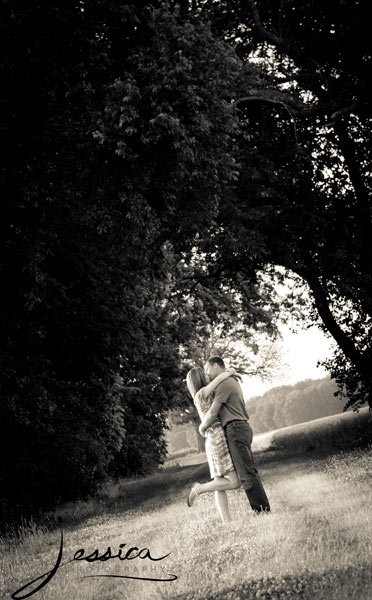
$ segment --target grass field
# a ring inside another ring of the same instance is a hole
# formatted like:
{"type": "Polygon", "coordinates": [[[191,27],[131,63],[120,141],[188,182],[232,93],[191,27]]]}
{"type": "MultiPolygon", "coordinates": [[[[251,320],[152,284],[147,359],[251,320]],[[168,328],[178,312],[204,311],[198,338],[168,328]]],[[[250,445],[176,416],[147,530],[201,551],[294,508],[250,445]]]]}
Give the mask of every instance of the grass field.
{"type": "Polygon", "coordinates": [[[250,509],[243,490],[228,491],[234,523],[225,525],[219,521],[212,493],[197,499],[192,509],[186,507],[185,496],[191,481],[208,479],[206,466],[176,468],[165,470],[145,479],[125,482],[98,504],[79,503],[59,513],[60,527],[24,525],[18,533],[2,539],[0,547],[2,598],[7,598],[24,584],[52,569],[57,559],[61,527],[64,533],[63,562],[70,560],[78,549],[84,548],[88,555],[98,548],[100,557],[110,545],[113,554],[118,554],[119,544],[150,550],[152,557],[170,556],[156,562],[140,557],[124,561],[117,558],[96,562],[75,561],[60,567],[49,583],[32,597],[38,600],[88,600],[211,599],[302,598],[310,600],[372,600],[371,470],[372,447],[327,455],[311,453],[264,462],[258,467],[271,503],[272,514],[255,516],[250,509]],[[157,582],[111,577],[83,577],[87,575],[126,575],[132,577],[166,578],[168,573],[176,575],[178,580],[157,582]]]}

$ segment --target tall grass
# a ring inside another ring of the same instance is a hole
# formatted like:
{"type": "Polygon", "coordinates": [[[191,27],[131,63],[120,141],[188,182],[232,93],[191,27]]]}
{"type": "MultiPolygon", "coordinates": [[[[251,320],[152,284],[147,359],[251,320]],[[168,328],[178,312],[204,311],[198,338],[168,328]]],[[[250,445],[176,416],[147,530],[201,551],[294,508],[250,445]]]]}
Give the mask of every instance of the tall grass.
{"type": "MultiPolygon", "coordinates": [[[[99,547],[101,555],[109,545],[116,553],[120,543],[150,549],[152,556],[159,557],[171,552],[170,556],[157,563],[145,560],[120,561],[116,559],[100,563],[73,562],[61,568],[47,586],[33,596],[37,600],[115,600],[120,598],[144,600],[154,599],[261,598],[302,598],[310,600],[372,600],[371,549],[371,483],[370,466],[372,447],[311,459],[307,455],[261,464],[260,471],[272,508],[271,514],[257,516],[252,513],[242,490],[228,492],[234,522],[222,525],[217,514],[212,493],[198,497],[192,509],[186,506],[185,497],[191,475],[205,475],[205,469],[172,469],[142,481],[131,481],[125,497],[125,486],[112,498],[107,499],[107,510],[93,516],[84,515],[63,526],[65,540],[63,561],[70,559],[78,548],[85,548],[88,553],[99,547]],[[177,581],[157,582],[110,578],[81,578],[88,574],[124,574],[132,576],[165,577],[167,573],[178,575],[177,581]],[[136,503],[136,492],[141,503],[136,503]]],[[[10,536],[1,541],[0,550],[3,597],[7,597],[22,585],[53,566],[58,552],[59,531],[35,527],[24,531],[21,537],[10,536]]]]}

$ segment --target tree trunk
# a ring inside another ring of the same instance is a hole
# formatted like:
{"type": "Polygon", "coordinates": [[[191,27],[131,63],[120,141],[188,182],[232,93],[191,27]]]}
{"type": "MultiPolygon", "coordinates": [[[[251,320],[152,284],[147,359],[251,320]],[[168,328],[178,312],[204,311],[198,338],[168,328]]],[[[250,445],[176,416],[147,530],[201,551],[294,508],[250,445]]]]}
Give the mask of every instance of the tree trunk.
{"type": "Polygon", "coordinates": [[[371,392],[368,398],[368,405],[372,410],[372,392],[371,369],[370,361],[368,355],[360,352],[355,346],[353,341],[339,326],[330,309],[326,292],[320,282],[316,274],[307,269],[306,271],[298,272],[308,283],[313,294],[317,311],[329,333],[331,334],[344,354],[355,367],[359,374],[362,381],[366,383],[368,388],[371,392]]]}
{"type": "Polygon", "coordinates": [[[366,219],[365,224],[369,223],[370,214],[369,209],[369,194],[367,189],[363,180],[363,176],[360,169],[360,165],[356,157],[355,150],[355,145],[348,133],[346,124],[339,120],[334,126],[334,130],[338,139],[338,144],[346,163],[349,174],[350,180],[353,186],[356,195],[359,201],[357,204],[360,210],[360,216],[362,219],[366,219]]]}
{"type": "Polygon", "coordinates": [[[302,271],[301,272],[301,276],[306,280],[309,285],[314,297],[316,307],[319,315],[328,331],[333,337],[347,358],[358,368],[361,364],[363,358],[348,335],[340,328],[333,315],[330,309],[327,295],[316,274],[307,269],[302,271]]]}

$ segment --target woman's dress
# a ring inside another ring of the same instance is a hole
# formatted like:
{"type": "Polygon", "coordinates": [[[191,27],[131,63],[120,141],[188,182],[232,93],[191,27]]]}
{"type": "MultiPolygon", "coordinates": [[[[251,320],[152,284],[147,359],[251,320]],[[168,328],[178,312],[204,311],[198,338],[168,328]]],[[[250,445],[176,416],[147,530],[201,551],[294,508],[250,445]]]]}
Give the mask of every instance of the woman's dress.
{"type": "MultiPolygon", "coordinates": [[[[206,438],[205,448],[211,474],[211,478],[218,476],[222,476],[234,469],[230,453],[228,448],[224,431],[219,418],[217,417],[216,421],[209,427],[205,430],[206,438]]],[[[205,398],[203,388],[195,394],[194,403],[198,411],[200,417],[202,420],[212,404],[213,400],[211,396],[205,398]]]]}

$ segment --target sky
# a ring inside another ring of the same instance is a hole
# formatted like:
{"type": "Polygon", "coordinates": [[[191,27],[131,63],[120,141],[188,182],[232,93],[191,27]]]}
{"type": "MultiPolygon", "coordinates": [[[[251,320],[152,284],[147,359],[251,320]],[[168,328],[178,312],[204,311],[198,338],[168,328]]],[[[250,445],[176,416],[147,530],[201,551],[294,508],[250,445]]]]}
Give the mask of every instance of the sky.
{"type": "Polygon", "coordinates": [[[282,341],[283,357],[283,361],[289,365],[285,369],[281,378],[268,382],[263,382],[256,378],[243,377],[243,391],[245,399],[262,394],[266,391],[274,387],[282,385],[292,384],[305,379],[317,379],[322,378],[328,375],[324,368],[317,367],[317,361],[331,356],[331,341],[318,328],[314,327],[307,330],[299,330],[294,334],[290,328],[282,325],[280,329],[283,337],[282,341]]]}

